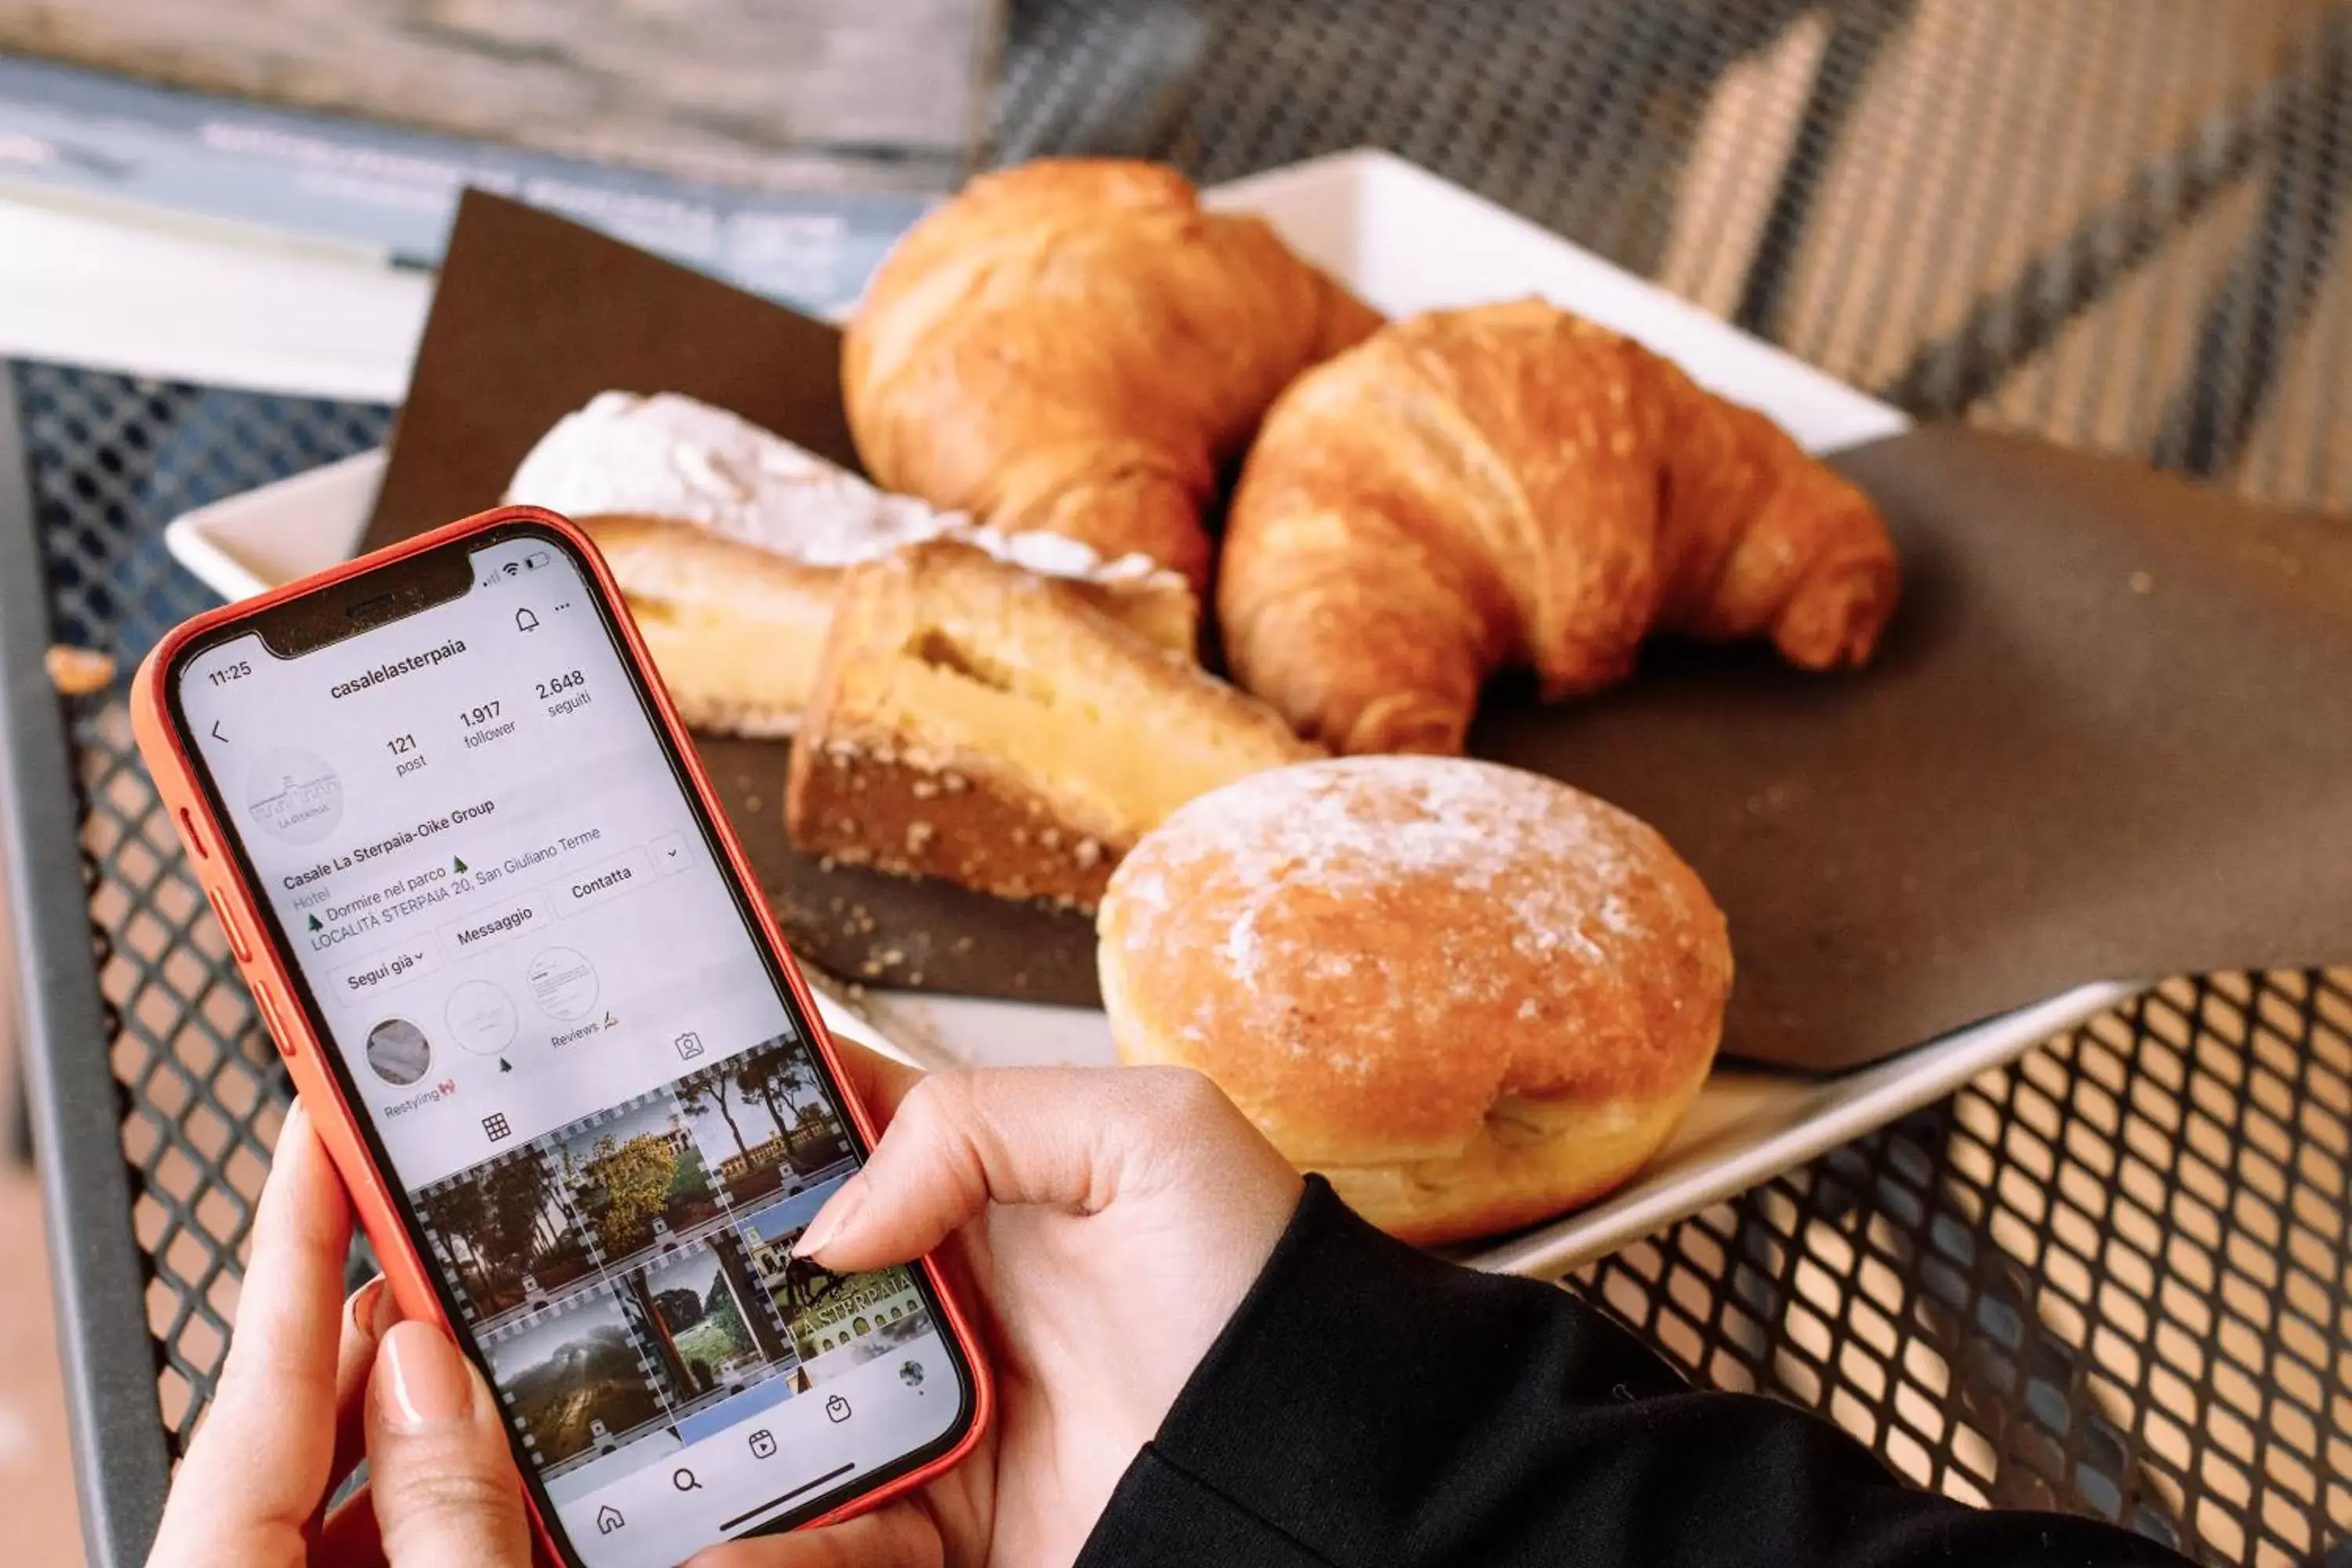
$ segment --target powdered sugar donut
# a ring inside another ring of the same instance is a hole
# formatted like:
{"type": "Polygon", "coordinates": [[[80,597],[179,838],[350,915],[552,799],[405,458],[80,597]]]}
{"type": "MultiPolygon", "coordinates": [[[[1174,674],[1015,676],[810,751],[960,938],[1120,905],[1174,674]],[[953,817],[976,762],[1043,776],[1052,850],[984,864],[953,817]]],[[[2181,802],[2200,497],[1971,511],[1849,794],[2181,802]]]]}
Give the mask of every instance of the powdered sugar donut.
{"type": "Polygon", "coordinates": [[[1319,1171],[1367,1217],[1406,1238],[1431,1243],[1510,1229],[1591,1199],[1624,1179],[1663,1142],[1704,1080],[1717,1044],[1733,969],[1724,919],[1697,877],[1646,824],[1552,780],[1490,763],[1447,757],[1365,756],[1300,764],[1255,775],[1190,802],[1135,846],[1112,879],[1098,914],[1101,990],[1126,1060],[1188,1065],[1208,1073],[1300,1168],[1319,1171]]]}

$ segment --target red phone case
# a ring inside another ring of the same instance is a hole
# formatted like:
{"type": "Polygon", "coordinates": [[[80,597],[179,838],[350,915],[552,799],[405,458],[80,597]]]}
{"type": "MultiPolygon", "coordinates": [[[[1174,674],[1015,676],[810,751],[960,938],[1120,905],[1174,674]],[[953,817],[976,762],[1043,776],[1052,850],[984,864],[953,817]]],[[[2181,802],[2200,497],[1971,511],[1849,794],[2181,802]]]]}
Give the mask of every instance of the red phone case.
{"type": "MultiPolygon", "coordinates": [[[[872,1117],[848,1088],[817,1006],[767,904],[607,566],[593,542],[569,520],[541,508],[509,506],[485,511],[242,602],[196,616],[163,637],[142,663],[132,683],[131,707],[135,738],[267,1024],[373,1244],[403,1315],[448,1326],[424,1260],[371,1156],[307,1016],[296,1005],[286,958],[260,939],[267,928],[257,894],[222,847],[226,835],[207,805],[165,695],[165,677],[191,640],[219,626],[453,541],[509,522],[531,521],[559,532],[577,548],[623,634],[626,650],[687,769],[699,807],[716,830],[728,870],[751,895],[761,938],[776,957],[824,1063],[867,1150],[877,1138],[872,1117]]],[[[936,1260],[920,1261],[972,1379],[971,1419],[951,1451],[810,1521],[804,1528],[855,1516],[921,1486],[963,1460],[980,1440],[992,1415],[992,1386],[967,1314],[936,1260]]],[[[526,1498],[543,1552],[560,1562],[551,1527],[527,1489],[526,1498]]]]}

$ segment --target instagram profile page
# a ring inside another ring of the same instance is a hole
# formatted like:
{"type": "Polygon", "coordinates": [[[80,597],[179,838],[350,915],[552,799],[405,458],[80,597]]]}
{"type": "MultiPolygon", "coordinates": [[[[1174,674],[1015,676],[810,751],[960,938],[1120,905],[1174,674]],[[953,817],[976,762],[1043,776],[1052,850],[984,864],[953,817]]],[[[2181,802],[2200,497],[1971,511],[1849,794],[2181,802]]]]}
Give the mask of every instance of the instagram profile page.
{"type": "Polygon", "coordinates": [[[793,1255],[793,1242],[856,1165],[855,1147],[809,1042],[799,1037],[572,559],[547,542],[521,537],[475,552],[472,587],[459,598],[294,658],[278,658],[254,636],[210,647],[182,666],[180,708],[354,1089],[539,1484],[582,1558],[598,1568],[673,1563],[703,1545],[757,1528],[938,1439],[956,1423],[962,1393],[952,1363],[909,1270],[839,1277],[793,1255]]]}

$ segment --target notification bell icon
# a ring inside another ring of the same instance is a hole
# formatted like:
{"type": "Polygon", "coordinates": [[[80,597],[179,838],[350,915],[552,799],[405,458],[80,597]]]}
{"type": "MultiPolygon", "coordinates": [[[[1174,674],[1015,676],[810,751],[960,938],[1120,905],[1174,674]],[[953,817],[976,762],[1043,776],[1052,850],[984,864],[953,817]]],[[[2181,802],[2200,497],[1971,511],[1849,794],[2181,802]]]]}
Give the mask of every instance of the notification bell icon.
{"type": "Polygon", "coordinates": [[[517,611],[515,620],[518,630],[526,632],[535,629],[539,624],[538,618],[528,607],[517,611]]]}

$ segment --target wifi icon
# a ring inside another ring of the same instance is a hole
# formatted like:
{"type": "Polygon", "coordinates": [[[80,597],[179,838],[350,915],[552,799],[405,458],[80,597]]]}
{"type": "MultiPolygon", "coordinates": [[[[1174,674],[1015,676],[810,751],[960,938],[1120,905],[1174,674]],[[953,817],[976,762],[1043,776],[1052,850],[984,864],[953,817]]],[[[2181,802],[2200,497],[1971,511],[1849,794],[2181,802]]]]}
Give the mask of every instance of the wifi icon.
{"type": "Polygon", "coordinates": [[[505,574],[510,577],[518,574],[520,569],[520,562],[509,561],[504,563],[503,568],[505,574]]]}

